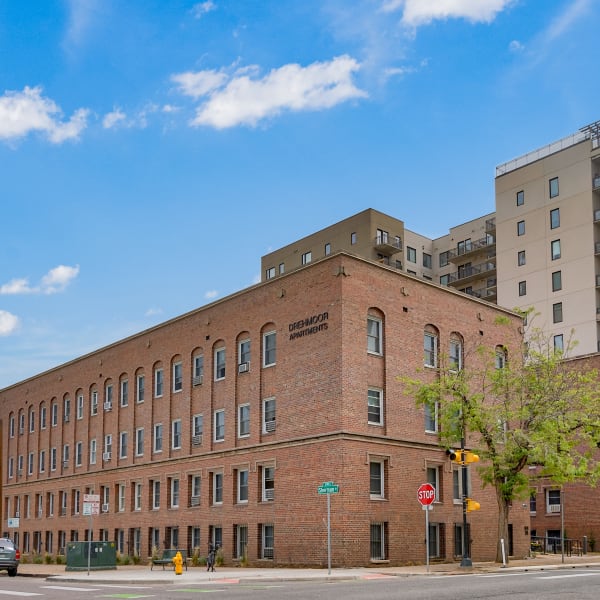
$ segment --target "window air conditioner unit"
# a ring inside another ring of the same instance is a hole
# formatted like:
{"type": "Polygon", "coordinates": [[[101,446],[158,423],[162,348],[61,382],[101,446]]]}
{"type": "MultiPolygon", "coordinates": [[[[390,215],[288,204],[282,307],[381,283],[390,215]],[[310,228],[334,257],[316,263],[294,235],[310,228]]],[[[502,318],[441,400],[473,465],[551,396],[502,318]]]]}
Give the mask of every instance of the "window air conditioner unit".
{"type": "Polygon", "coordinates": [[[192,436],[192,445],[194,446],[198,446],[202,444],[202,434],[198,434],[200,435],[196,435],[192,436]]]}
{"type": "Polygon", "coordinates": [[[69,414],[65,414],[64,417],[64,422],[67,423],[70,421],[70,416],[69,414]]]}
{"type": "Polygon", "coordinates": [[[194,387],[197,386],[202,385],[203,381],[203,376],[201,375],[200,376],[196,376],[194,378],[193,376],[192,383],[194,387]]]}
{"type": "Polygon", "coordinates": [[[247,372],[249,371],[250,363],[248,362],[243,362],[245,363],[240,363],[238,366],[238,372],[241,373],[247,372]]]}
{"type": "Polygon", "coordinates": [[[103,459],[104,461],[108,461],[112,459],[111,458],[112,453],[110,452],[104,452],[103,455],[103,459]]]}
{"type": "Polygon", "coordinates": [[[104,503],[103,505],[102,503],[102,511],[103,513],[107,513],[109,510],[109,505],[108,503],[104,503]]]}
{"type": "Polygon", "coordinates": [[[198,496],[192,496],[191,498],[190,505],[193,506],[199,506],[200,502],[200,497],[198,496]]]}
{"type": "Polygon", "coordinates": [[[21,427],[19,429],[19,434],[23,435],[24,433],[24,429],[25,428],[21,427]]]}
{"type": "Polygon", "coordinates": [[[111,411],[112,409],[112,402],[104,402],[104,410],[107,411],[111,411]]]}
{"type": "Polygon", "coordinates": [[[272,432],[276,430],[276,422],[274,419],[270,421],[265,422],[265,431],[268,432],[272,432]]]}
{"type": "Polygon", "coordinates": [[[267,501],[273,501],[274,499],[274,489],[267,489],[265,490],[264,491],[264,499],[267,501]]]}
{"type": "Polygon", "coordinates": [[[18,476],[22,476],[23,475],[23,471],[22,469],[18,469],[17,474],[18,476]]]}
{"type": "Polygon", "coordinates": [[[551,513],[560,513],[561,511],[561,505],[559,504],[552,504],[548,506],[548,512],[551,513]]]}

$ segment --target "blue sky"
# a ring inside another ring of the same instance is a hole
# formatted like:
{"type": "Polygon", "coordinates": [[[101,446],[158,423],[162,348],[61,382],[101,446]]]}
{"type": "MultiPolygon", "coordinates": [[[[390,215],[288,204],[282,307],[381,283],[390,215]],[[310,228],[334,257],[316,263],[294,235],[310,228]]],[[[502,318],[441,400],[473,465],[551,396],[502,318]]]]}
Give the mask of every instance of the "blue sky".
{"type": "Polygon", "coordinates": [[[0,206],[2,210],[0,266],[0,388],[256,283],[260,277],[260,256],[371,206],[403,220],[409,229],[436,238],[452,226],[494,210],[494,166],[569,134],[600,118],[597,38],[600,13],[597,0],[207,0],[0,0],[0,206]]]}

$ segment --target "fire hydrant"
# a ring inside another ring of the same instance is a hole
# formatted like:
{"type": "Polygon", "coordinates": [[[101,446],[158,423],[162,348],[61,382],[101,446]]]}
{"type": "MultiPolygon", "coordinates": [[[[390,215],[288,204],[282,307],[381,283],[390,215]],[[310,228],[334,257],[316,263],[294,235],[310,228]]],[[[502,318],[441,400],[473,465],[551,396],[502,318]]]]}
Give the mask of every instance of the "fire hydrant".
{"type": "Polygon", "coordinates": [[[184,572],[182,567],[183,563],[183,559],[180,551],[177,551],[176,555],[174,556],[172,560],[174,564],[175,574],[176,575],[180,575],[184,572]]]}

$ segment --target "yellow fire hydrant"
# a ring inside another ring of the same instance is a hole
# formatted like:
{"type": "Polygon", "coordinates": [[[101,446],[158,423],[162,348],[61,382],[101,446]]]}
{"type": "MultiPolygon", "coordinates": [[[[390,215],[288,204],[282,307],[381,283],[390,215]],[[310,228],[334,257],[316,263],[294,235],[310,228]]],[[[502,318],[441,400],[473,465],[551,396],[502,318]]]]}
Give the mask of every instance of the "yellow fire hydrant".
{"type": "Polygon", "coordinates": [[[172,560],[174,564],[175,571],[175,575],[180,575],[184,572],[182,567],[183,563],[183,559],[180,551],[178,551],[172,560]]]}

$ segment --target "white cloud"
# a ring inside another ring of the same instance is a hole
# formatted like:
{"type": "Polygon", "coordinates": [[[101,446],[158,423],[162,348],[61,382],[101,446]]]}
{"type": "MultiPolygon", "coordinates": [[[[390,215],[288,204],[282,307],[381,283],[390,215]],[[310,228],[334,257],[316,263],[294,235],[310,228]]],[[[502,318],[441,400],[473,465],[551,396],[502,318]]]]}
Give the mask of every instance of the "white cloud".
{"type": "Polygon", "coordinates": [[[155,316],[160,315],[163,313],[163,309],[156,307],[151,307],[145,312],[145,316],[147,317],[151,317],[155,316]]]}
{"type": "Polygon", "coordinates": [[[242,125],[255,126],[261,120],[275,116],[285,111],[296,111],[319,110],[332,107],[347,100],[366,97],[366,93],[355,86],[352,80],[353,73],[361,67],[355,59],[345,55],[326,62],[316,62],[306,67],[295,64],[289,64],[272,70],[262,78],[257,77],[257,67],[247,67],[229,76],[222,72],[206,71],[185,73],[173,76],[173,80],[179,83],[182,92],[196,99],[206,96],[206,100],[198,106],[192,125],[199,126],[205,125],[219,129],[242,125]]]}
{"type": "Polygon", "coordinates": [[[204,298],[208,300],[210,300],[216,298],[218,295],[218,291],[216,290],[209,290],[204,294],[204,298]]]}
{"type": "Polygon", "coordinates": [[[111,112],[106,114],[103,119],[102,124],[105,129],[110,129],[125,121],[127,115],[118,108],[116,108],[111,112]]]}
{"type": "Polygon", "coordinates": [[[79,266],[72,267],[63,265],[59,265],[51,270],[45,275],[42,278],[39,286],[30,287],[28,279],[24,278],[13,279],[7,283],[0,286],[0,295],[48,294],[52,294],[62,292],[79,273],[79,266]]]}
{"type": "Polygon", "coordinates": [[[96,23],[101,9],[106,9],[106,3],[101,0],[67,0],[68,16],[67,28],[65,33],[64,44],[67,49],[72,52],[80,48],[88,37],[92,26],[96,23]]]}
{"type": "Polygon", "coordinates": [[[51,294],[64,291],[64,290],[69,284],[79,273],[79,266],[72,267],[63,265],[59,265],[48,272],[41,280],[41,292],[47,294],[51,294]]]}
{"type": "Polygon", "coordinates": [[[190,12],[195,19],[200,19],[206,14],[216,9],[215,3],[210,0],[205,1],[197,3],[192,7],[190,12]]]}
{"type": "Polygon", "coordinates": [[[517,40],[512,40],[509,44],[509,50],[512,52],[520,52],[524,50],[524,47],[522,43],[517,40]]]}
{"type": "Polygon", "coordinates": [[[41,95],[42,91],[41,87],[30,88],[26,86],[23,91],[7,91],[0,98],[0,139],[18,139],[33,131],[43,132],[51,142],[59,144],[69,139],[77,139],[87,125],[87,117],[90,112],[86,109],[77,109],[68,121],[59,121],[62,112],[54,101],[41,95]]]}
{"type": "Polygon", "coordinates": [[[4,310],[0,310],[0,336],[6,336],[10,335],[16,331],[19,326],[20,322],[18,317],[4,310]]]}
{"type": "Polygon", "coordinates": [[[404,24],[411,26],[423,25],[439,19],[462,18],[474,22],[492,22],[497,14],[512,4],[516,0],[385,0],[382,6],[383,12],[393,12],[403,8],[402,20],[404,24]]]}

